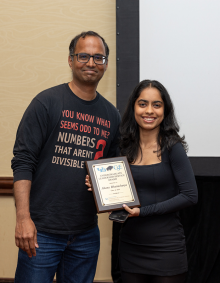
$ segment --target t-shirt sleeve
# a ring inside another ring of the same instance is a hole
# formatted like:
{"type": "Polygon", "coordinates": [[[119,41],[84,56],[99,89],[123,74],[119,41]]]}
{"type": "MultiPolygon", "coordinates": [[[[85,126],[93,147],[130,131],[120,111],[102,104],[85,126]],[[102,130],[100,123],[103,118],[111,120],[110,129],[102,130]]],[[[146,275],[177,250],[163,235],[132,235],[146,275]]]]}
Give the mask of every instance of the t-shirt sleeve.
{"type": "Polygon", "coordinates": [[[179,188],[179,194],[165,201],[143,207],[140,208],[140,217],[155,215],[159,215],[168,213],[172,213],[180,210],[189,206],[197,203],[198,197],[197,187],[193,171],[189,160],[183,148],[182,144],[178,143],[174,145],[169,153],[170,162],[173,173],[179,188]]]}
{"type": "Polygon", "coordinates": [[[17,131],[16,139],[13,151],[14,156],[11,163],[11,167],[13,170],[14,178],[14,182],[20,180],[32,180],[32,175],[35,171],[37,166],[38,160],[39,155],[42,147],[46,139],[47,132],[47,128],[48,114],[46,109],[44,105],[38,100],[34,98],[26,110],[23,116],[17,131]]]}

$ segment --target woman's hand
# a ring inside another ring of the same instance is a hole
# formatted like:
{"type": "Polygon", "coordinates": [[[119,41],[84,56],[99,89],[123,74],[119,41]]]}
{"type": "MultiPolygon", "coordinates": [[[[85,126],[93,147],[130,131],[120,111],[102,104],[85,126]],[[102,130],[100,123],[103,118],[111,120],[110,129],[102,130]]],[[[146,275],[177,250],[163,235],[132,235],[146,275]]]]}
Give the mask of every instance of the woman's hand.
{"type": "Polygon", "coordinates": [[[90,187],[92,187],[90,182],[90,178],[89,175],[86,175],[85,184],[86,185],[88,186],[88,191],[92,191],[92,188],[90,187]]]}
{"type": "Polygon", "coordinates": [[[129,216],[127,217],[138,217],[140,213],[140,209],[138,208],[134,208],[132,209],[127,206],[128,205],[123,204],[123,208],[128,212],[129,212],[129,216]]]}

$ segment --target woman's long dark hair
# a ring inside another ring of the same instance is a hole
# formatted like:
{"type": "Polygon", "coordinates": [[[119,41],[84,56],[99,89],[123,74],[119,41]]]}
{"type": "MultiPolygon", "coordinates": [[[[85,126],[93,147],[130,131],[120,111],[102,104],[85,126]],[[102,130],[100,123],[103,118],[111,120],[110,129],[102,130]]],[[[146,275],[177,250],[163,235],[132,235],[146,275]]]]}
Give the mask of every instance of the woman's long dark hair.
{"type": "Polygon", "coordinates": [[[183,147],[187,152],[187,143],[184,141],[185,137],[180,137],[178,133],[179,131],[179,126],[175,117],[173,104],[169,95],[166,89],[160,82],[153,80],[143,80],[136,86],[133,92],[130,97],[124,114],[122,120],[120,127],[120,132],[121,134],[119,146],[120,146],[121,154],[127,156],[129,163],[134,163],[138,155],[138,151],[141,150],[140,145],[139,125],[137,123],[135,119],[134,112],[134,106],[135,102],[138,98],[143,90],[150,87],[158,89],[161,95],[161,97],[164,103],[164,118],[160,125],[160,128],[157,140],[160,150],[158,153],[158,157],[163,153],[166,148],[170,150],[174,144],[178,142],[182,143],[183,147]]]}

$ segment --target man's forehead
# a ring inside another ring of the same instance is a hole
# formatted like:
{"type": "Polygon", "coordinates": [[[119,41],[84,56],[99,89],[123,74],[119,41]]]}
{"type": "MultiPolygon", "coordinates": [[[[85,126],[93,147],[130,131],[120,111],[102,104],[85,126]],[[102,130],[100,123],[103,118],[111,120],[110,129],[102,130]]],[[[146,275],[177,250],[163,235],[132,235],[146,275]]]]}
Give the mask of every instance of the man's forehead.
{"type": "Polygon", "coordinates": [[[103,42],[102,39],[96,36],[92,36],[88,35],[88,36],[83,37],[85,38],[80,37],[79,40],[78,40],[75,48],[75,53],[80,52],[80,49],[89,48],[96,48],[102,50],[102,52],[105,52],[105,47],[103,42]],[[76,52],[76,50],[77,50],[79,51],[76,52]]]}

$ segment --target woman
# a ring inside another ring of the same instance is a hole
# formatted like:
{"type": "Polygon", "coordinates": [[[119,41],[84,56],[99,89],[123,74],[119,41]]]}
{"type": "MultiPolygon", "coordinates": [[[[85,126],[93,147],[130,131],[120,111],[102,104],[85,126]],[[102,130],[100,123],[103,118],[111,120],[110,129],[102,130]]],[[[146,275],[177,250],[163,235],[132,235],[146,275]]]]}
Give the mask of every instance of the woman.
{"type": "MultiPolygon", "coordinates": [[[[169,94],[163,85],[157,81],[144,80],[137,85],[130,97],[120,128],[121,135],[120,144],[121,154],[128,158],[142,208],[130,209],[127,205],[123,205],[124,209],[129,212],[129,219],[124,223],[121,231],[119,252],[120,266],[123,283],[184,283],[187,270],[187,260],[184,234],[179,215],[180,210],[197,202],[197,187],[191,166],[186,154],[187,146],[184,138],[178,135],[179,128],[174,113],[174,109],[169,94]]],[[[85,183],[90,186],[88,175],[85,183]]]]}
{"type": "Polygon", "coordinates": [[[181,283],[185,281],[187,269],[187,260],[184,234],[179,215],[180,210],[197,202],[197,188],[192,168],[185,152],[187,148],[184,138],[178,135],[179,128],[174,113],[174,109],[169,94],[163,85],[157,81],[144,80],[137,85],[130,98],[120,127],[121,135],[120,146],[121,154],[127,156],[136,186],[142,208],[130,208],[124,204],[123,208],[129,212],[129,219],[124,223],[120,237],[120,246],[119,250],[122,279],[123,283],[181,283]]]}

